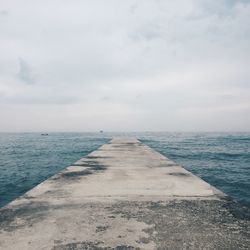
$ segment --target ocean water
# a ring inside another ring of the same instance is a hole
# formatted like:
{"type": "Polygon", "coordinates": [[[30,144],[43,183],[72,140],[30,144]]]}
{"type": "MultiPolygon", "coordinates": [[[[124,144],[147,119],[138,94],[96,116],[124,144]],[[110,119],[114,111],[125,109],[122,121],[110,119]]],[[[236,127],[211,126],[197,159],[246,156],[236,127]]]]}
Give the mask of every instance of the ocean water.
{"type": "Polygon", "coordinates": [[[250,207],[250,133],[126,133],[122,134],[116,133],[50,133],[49,136],[41,136],[40,133],[0,133],[0,207],[6,204],[24,193],[41,182],[97,148],[108,141],[114,136],[120,135],[135,136],[143,142],[179,164],[229,195],[241,203],[250,207]]]}
{"type": "Polygon", "coordinates": [[[160,133],[151,135],[141,136],[142,141],[164,155],[173,160],[193,173],[219,189],[244,205],[250,207],[250,133],[160,133]]]}
{"type": "Polygon", "coordinates": [[[5,133],[0,133],[0,207],[3,206],[14,199],[23,194],[30,189],[66,167],[80,158],[86,155],[108,141],[110,137],[102,136],[98,134],[86,133],[52,133],[47,136],[43,136],[39,133],[13,133],[9,134],[5,133]]]}

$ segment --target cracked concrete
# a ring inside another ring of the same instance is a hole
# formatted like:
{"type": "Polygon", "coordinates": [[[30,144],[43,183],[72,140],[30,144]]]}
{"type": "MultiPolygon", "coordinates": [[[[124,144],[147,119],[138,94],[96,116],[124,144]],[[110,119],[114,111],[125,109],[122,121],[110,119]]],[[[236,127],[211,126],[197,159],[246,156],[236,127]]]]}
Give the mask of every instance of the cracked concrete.
{"type": "Polygon", "coordinates": [[[103,146],[37,186],[0,210],[0,249],[28,249],[52,249],[57,250],[64,249],[115,249],[119,250],[142,249],[250,249],[250,213],[248,209],[233,201],[220,191],[160,154],[133,138],[116,138],[103,146]]]}

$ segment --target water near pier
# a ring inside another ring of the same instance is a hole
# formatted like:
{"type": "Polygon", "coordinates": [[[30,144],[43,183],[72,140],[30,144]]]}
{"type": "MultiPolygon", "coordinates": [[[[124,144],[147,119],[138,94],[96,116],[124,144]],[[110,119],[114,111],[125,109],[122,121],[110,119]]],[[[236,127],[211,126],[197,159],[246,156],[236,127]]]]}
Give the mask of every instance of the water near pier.
{"type": "MultiPolygon", "coordinates": [[[[153,133],[130,133],[129,135],[136,136],[144,143],[150,146],[205,180],[223,191],[242,203],[250,207],[250,133],[153,133]]],[[[10,134],[0,133],[0,205],[1,207],[49,177],[100,146],[108,141],[114,135],[120,134],[102,133],[52,133],[47,136],[42,136],[38,133],[28,133],[10,134]]]]}
{"type": "Polygon", "coordinates": [[[250,207],[250,133],[179,133],[163,133],[161,134],[145,136],[143,141],[150,146],[164,155],[175,161],[180,165],[184,166],[188,170],[224,192],[243,204],[250,207]]]}

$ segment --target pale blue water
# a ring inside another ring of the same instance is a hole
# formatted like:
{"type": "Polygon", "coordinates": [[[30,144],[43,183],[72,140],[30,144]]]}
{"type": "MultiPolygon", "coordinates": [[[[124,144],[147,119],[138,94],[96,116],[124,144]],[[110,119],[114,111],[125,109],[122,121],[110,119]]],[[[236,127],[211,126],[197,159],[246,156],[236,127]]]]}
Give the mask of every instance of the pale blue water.
{"type": "Polygon", "coordinates": [[[158,134],[143,136],[143,142],[184,167],[188,170],[197,175],[209,183],[218,188],[238,201],[243,204],[250,207],[250,133],[158,133],[158,134]]]}
{"type": "Polygon", "coordinates": [[[43,136],[39,133],[33,133],[11,134],[0,133],[0,207],[6,204],[27,191],[49,177],[63,169],[80,158],[89,153],[108,141],[110,139],[102,135],[87,133],[52,133],[47,136],[43,136]]]}
{"type": "MultiPolygon", "coordinates": [[[[250,207],[250,133],[235,133],[231,134],[221,133],[130,133],[129,135],[136,136],[143,142],[186,168],[242,203],[250,207]]],[[[40,133],[30,133],[10,134],[0,133],[0,207],[6,204],[41,182],[110,140],[114,134],[108,133],[52,133],[47,136],[41,136],[40,133]]]]}

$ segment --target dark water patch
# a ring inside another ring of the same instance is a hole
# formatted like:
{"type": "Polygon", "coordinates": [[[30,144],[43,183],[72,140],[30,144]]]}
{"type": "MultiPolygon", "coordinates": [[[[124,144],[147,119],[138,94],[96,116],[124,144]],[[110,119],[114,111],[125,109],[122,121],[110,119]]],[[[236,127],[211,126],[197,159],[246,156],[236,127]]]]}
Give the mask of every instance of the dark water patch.
{"type": "Polygon", "coordinates": [[[89,159],[106,159],[111,158],[113,157],[105,156],[87,156],[84,158],[89,159]]]}
{"type": "Polygon", "coordinates": [[[65,172],[61,173],[60,176],[64,178],[72,178],[84,176],[89,175],[94,173],[89,170],[81,170],[83,171],[79,171],[65,172]]]}
{"type": "Polygon", "coordinates": [[[96,171],[105,170],[107,169],[106,165],[105,165],[97,164],[99,165],[91,166],[91,169],[96,171]]]}
{"type": "Polygon", "coordinates": [[[232,214],[234,218],[241,220],[246,220],[250,221],[250,209],[248,207],[244,206],[243,206],[237,202],[233,201],[231,197],[227,203],[223,204],[223,207],[227,209],[230,213],[231,214],[232,214]]]}
{"type": "Polygon", "coordinates": [[[126,149],[130,147],[134,148],[135,147],[141,145],[137,143],[123,143],[121,144],[116,144],[112,145],[112,147],[119,148],[126,148],[126,149]]]}
{"type": "Polygon", "coordinates": [[[75,164],[71,164],[71,166],[85,167],[89,167],[91,165],[87,163],[77,163],[75,164]]]}
{"type": "Polygon", "coordinates": [[[92,164],[85,163],[82,163],[78,164],[72,164],[71,166],[86,167],[91,168],[89,169],[99,170],[103,170],[107,169],[107,166],[103,164],[92,163],[92,164]]]}
{"type": "Polygon", "coordinates": [[[162,164],[158,164],[157,167],[174,167],[178,165],[174,163],[164,163],[162,164]]]}
{"type": "Polygon", "coordinates": [[[87,164],[89,166],[98,165],[99,163],[99,161],[87,160],[88,159],[84,160],[83,159],[82,163],[79,164],[87,164]]]}
{"type": "Polygon", "coordinates": [[[123,245],[119,245],[115,247],[111,247],[103,246],[103,242],[89,242],[85,241],[83,242],[74,242],[66,244],[62,244],[54,246],[52,249],[53,250],[92,250],[139,250],[139,248],[131,247],[133,246],[123,245]]]}
{"type": "Polygon", "coordinates": [[[167,174],[170,175],[180,177],[190,177],[191,175],[187,173],[177,172],[173,172],[175,173],[171,173],[167,174]]]}
{"type": "MultiPolygon", "coordinates": [[[[99,171],[103,171],[107,169],[107,166],[102,164],[99,164],[95,162],[94,164],[87,164],[87,169],[77,171],[73,171],[63,172],[55,176],[54,180],[61,179],[61,178],[74,179],[80,179],[80,177],[85,176],[87,176],[99,171]]],[[[86,166],[81,164],[80,167],[84,166],[84,167],[86,166]]],[[[80,165],[73,165],[75,166],[79,166],[80,165]]]]}
{"type": "Polygon", "coordinates": [[[0,228],[4,230],[5,231],[11,231],[9,232],[16,230],[25,226],[31,226],[35,223],[41,221],[47,216],[48,204],[49,203],[43,202],[39,202],[35,201],[37,202],[31,202],[25,203],[14,207],[8,208],[10,207],[2,208],[0,211],[0,228]]]}
{"type": "Polygon", "coordinates": [[[72,166],[76,166],[87,167],[91,169],[99,170],[103,170],[107,169],[107,166],[104,164],[100,164],[100,162],[98,161],[84,161],[81,163],[77,163],[72,165],[72,166]]]}

